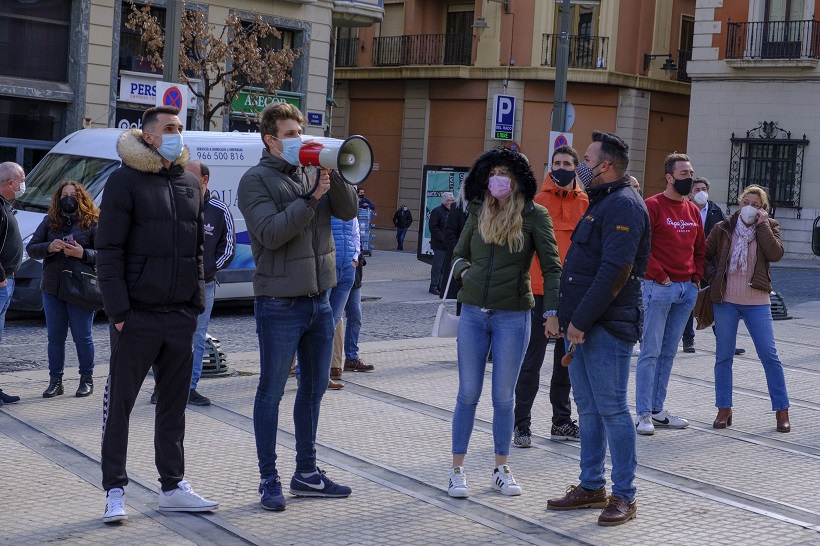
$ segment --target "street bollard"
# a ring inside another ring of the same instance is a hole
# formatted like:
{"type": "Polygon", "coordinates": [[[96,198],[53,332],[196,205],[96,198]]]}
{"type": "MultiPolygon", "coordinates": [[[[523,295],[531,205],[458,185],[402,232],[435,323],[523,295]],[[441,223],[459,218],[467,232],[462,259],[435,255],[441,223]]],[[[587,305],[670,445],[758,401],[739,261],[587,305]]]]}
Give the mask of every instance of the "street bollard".
{"type": "Polygon", "coordinates": [[[777,291],[770,291],[770,300],[772,319],[775,320],[784,320],[793,318],[788,315],[788,313],[785,302],[782,296],[777,291]]]}
{"type": "Polygon", "coordinates": [[[209,334],[206,334],[206,341],[203,357],[202,377],[210,377],[224,374],[228,372],[227,359],[226,354],[222,351],[220,341],[209,334]]]}

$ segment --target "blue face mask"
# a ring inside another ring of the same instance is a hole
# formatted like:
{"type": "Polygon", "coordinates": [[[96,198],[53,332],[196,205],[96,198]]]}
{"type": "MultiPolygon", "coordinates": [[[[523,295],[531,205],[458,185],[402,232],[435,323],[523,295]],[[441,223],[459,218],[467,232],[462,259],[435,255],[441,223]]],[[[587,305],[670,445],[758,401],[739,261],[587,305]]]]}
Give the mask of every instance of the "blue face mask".
{"type": "Polygon", "coordinates": [[[181,134],[172,134],[156,135],[152,133],[148,133],[155,136],[159,136],[162,140],[162,144],[155,150],[165,159],[170,162],[174,162],[181,155],[183,148],[183,139],[181,134]]]}
{"type": "Polygon", "coordinates": [[[302,139],[299,137],[280,139],[274,136],[273,138],[283,143],[283,151],[279,154],[281,158],[290,164],[296,166],[300,166],[299,155],[302,145],[302,139]]]}

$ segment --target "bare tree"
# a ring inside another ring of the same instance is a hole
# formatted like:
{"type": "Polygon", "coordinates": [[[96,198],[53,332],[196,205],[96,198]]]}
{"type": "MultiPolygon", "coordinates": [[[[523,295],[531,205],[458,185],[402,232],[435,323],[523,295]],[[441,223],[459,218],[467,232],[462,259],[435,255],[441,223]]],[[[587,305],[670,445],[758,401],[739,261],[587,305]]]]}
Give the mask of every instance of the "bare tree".
{"type": "MultiPolygon", "coordinates": [[[[183,1],[183,13],[180,29],[179,82],[187,84],[192,93],[204,101],[204,127],[216,124],[211,120],[221,108],[226,116],[231,103],[247,85],[261,90],[249,89],[248,94],[254,100],[264,93],[275,93],[285,82],[290,80],[290,70],[301,51],[288,48],[276,49],[266,48],[259,44],[270,38],[281,38],[281,33],[274,27],[264,21],[260,14],[251,20],[244,20],[236,14],[230,14],[218,32],[216,24],[209,23],[204,12],[196,9],[187,9],[183,1]],[[201,89],[195,87],[190,79],[198,79],[202,81],[201,89]],[[223,94],[213,98],[215,88],[222,86],[223,94]]],[[[145,44],[152,67],[160,71],[164,66],[162,57],[165,40],[164,29],[155,16],[150,13],[151,3],[138,7],[132,0],[126,27],[141,32],[141,41],[145,44]]]]}

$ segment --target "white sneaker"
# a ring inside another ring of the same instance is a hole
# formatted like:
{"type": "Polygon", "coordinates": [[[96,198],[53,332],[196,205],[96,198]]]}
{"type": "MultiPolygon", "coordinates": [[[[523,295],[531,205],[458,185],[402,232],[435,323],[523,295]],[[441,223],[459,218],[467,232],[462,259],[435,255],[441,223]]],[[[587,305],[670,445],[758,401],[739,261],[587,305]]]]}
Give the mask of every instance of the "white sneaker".
{"type": "Polygon", "coordinates": [[[647,413],[639,416],[638,419],[636,429],[637,427],[637,433],[643,435],[654,435],[654,430],[653,419],[651,418],[651,414],[647,413]]]}
{"type": "Polygon", "coordinates": [[[195,512],[212,511],[218,507],[218,503],[202,497],[195,492],[187,481],[184,480],[179,482],[177,488],[167,493],[160,490],[159,497],[159,511],[165,511],[195,512]]]}
{"type": "Polygon", "coordinates": [[[516,496],[522,494],[522,489],[516,482],[510,470],[509,466],[505,464],[497,467],[493,473],[493,488],[508,496],[516,496]]]}
{"type": "Polygon", "coordinates": [[[652,421],[654,426],[678,429],[682,429],[689,426],[689,422],[682,418],[673,415],[664,409],[657,413],[652,413],[652,421]]]}
{"type": "Polygon", "coordinates": [[[125,508],[125,494],[123,488],[113,488],[107,492],[106,506],[103,518],[103,523],[111,523],[126,520],[127,516],[125,508]]]}
{"type": "Polygon", "coordinates": [[[456,498],[467,498],[469,494],[463,467],[453,467],[450,472],[449,478],[448,496],[456,498]]]}

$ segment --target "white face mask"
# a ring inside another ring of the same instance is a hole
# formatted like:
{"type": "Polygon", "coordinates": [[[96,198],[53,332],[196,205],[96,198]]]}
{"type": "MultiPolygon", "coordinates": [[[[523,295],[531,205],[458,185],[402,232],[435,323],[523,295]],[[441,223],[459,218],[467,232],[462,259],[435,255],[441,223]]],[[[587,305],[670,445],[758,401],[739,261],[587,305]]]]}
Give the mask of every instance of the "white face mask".
{"type": "Polygon", "coordinates": [[[19,190],[15,190],[14,193],[14,197],[15,199],[19,199],[24,194],[26,189],[25,183],[24,181],[19,184],[19,190]]]}
{"type": "Polygon", "coordinates": [[[693,199],[696,204],[703,206],[704,204],[705,206],[708,201],[708,193],[704,191],[703,191],[696,193],[693,199]]]}
{"type": "Polygon", "coordinates": [[[740,217],[743,222],[747,225],[752,225],[756,221],[758,209],[750,205],[748,205],[741,208],[740,213],[740,217]]]}

